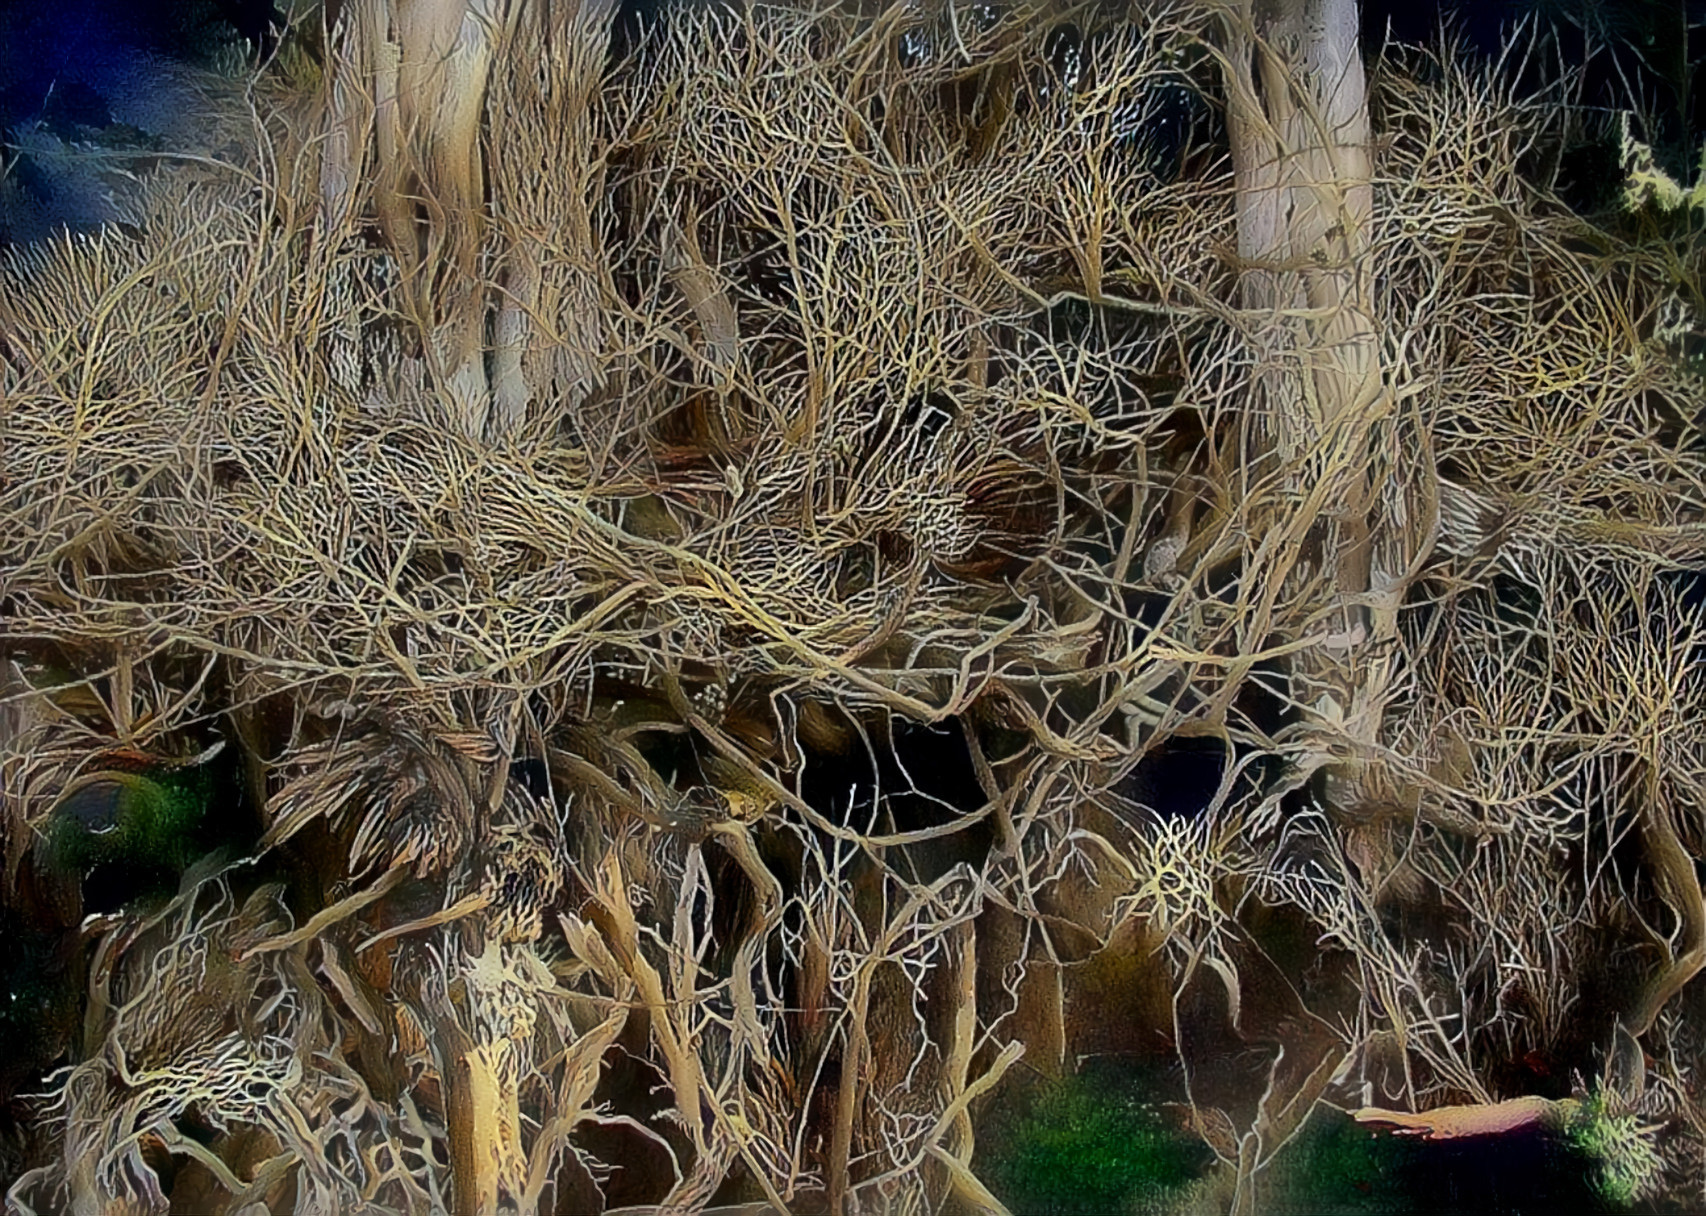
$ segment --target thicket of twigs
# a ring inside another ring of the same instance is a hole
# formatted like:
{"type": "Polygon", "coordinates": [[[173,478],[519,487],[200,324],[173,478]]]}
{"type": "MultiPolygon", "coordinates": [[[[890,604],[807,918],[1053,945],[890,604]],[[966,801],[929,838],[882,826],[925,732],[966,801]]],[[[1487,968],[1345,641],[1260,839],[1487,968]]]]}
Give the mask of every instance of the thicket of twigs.
{"type": "Polygon", "coordinates": [[[1374,72],[1377,194],[1371,264],[1402,460],[1384,484],[1423,558],[1391,596],[1402,625],[1373,802],[1336,809],[1314,795],[1336,740],[1304,718],[1286,672],[1305,649],[1341,646],[1328,552],[1301,582],[1275,538],[1309,533],[1244,402],[1262,321],[1234,307],[1233,183],[1209,122],[1176,160],[1132,121],[1164,89],[1215,85],[1201,16],[1101,18],[1090,69],[1068,89],[1042,17],[940,20],[931,57],[897,53],[907,11],[868,20],[760,7],[681,20],[615,70],[583,29],[530,56],[498,54],[486,103],[486,204],[470,229],[477,281],[532,304],[489,336],[499,415],[477,435],[423,335],[459,284],[396,255],[364,194],[330,211],[310,84],[261,81],[208,138],[220,155],[160,171],[137,228],[12,254],[0,269],[0,573],[6,669],[1,715],[8,905],[68,944],[74,1009],[32,1076],[12,1078],[11,1210],[458,1211],[763,1202],[783,1211],[994,1211],[975,1137],[989,1102],[1092,1051],[1177,1053],[1188,1120],[1245,1186],[1284,1139],[1275,1095],[1414,1109],[1585,1087],[1658,1126],[1662,1193],[1699,1197],[1706,1138],[1699,1003],[1706,764],[1696,572],[1706,544],[1699,388],[1661,343],[1703,284],[1699,236],[1672,215],[1594,227],[1548,199],[1547,165],[1579,117],[1552,98],[1518,99],[1444,55],[1374,72]],[[222,740],[240,775],[209,813],[253,822],[257,846],[196,861],[173,896],[82,920],[84,896],[44,858],[67,792],[123,754],[182,764],[222,740]],[[1156,788],[1184,747],[1222,759],[1206,808],[1156,788]]]}

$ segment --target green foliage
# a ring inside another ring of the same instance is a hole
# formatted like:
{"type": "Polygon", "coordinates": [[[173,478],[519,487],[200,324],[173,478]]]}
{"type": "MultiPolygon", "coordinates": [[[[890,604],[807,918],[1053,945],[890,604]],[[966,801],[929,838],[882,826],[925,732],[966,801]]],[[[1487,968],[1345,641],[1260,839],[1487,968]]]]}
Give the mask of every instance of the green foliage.
{"type": "Polygon", "coordinates": [[[1634,1114],[1616,1114],[1609,1110],[1603,1096],[1597,1094],[1585,1101],[1565,1130],[1565,1140],[1589,1163],[1593,1187],[1606,1202],[1617,1207],[1627,1207],[1658,1192],[1662,1172],[1662,1162],[1652,1138],[1652,1129],[1642,1127],[1634,1114]]]}
{"type": "Polygon", "coordinates": [[[1136,1213],[1163,1210],[1167,1200],[1199,1174],[1206,1162],[1204,1146],[1165,1125],[1153,1108],[1115,1081],[1091,1075],[1067,1077],[1043,1089],[1030,1109],[994,1144],[989,1173],[992,1189],[1015,1212],[1068,1216],[1074,1214],[1136,1213]]]}
{"type": "Polygon", "coordinates": [[[1531,1126],[1511,1131],[1431,1140],[1374,1130],[1325,1105],[1317,1108],[1300,1136],[1284,1149],[1264,1178],[1259,1209],[1269,1216],[1356,1216],[1416,1212],[1472,1216],[1493,1212],[1539,1216],[1598,1211],[1623,1207],[1592,1175],[1598,1160],[1579,1150],[1562,1126],[1531,1126]]]}
{"type": "Polygon", "coordinates": [[[1380,1134],[1324,1107],[1316,1112],[1299,1138],[1284,1151],[1274,1170],[1272,1184],[1279,1189],[1267,1199],[1275,1211],[1350,1214],[1389,1212],[1406,1205],[1406,1177],[1414,1165],[1416,1146],[1410,1141],[1380,1134]]]}

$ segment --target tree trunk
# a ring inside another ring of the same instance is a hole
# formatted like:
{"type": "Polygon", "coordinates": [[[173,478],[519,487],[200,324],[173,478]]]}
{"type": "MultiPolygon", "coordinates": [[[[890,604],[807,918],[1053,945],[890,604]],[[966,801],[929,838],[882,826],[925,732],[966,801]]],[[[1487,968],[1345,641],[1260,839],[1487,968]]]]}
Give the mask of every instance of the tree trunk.
{"type": "Polygon", "coordinates": [[[593,186],[588,109],[603,68],[613,5],[607,0],[560,4],[519,0],[355,0],[332,31],[320,192],[323,220],[329,230],[352,224],[370,207],[408,285],[402,304],[420,327],[424,350],[453,425],[473,437],[512,430],[523,421],[529,402],[549,393],[572,406],[598,382],[598,274],[585,194],[593,186]]]}
{"type": "Polygon", "coordinates": [[[1368,232],[1373,203],[1367,92],[1358,43],[1358,15],[1355,0],[1239,0],[1227,20],[1228,117],[1237,190],[1241,297],[1257,360],[1252,406],[1263,451],[1246,454],[1274,464],[1293,512],[1273,522],[1284,533],[1273,573],[1275,588],[1288,597],[1328,592],[1336,605],[1321,643],[1301,652],[1293,676],[1302,703],[1324,735],[1320,752],[1336,760],[1329,774],[1335,801],[1352,807],[1365,797],[1366,762],[1379,742],[1381,710],[1390,675],[1384,643],[1396,635],[1396,588],[1411,557],[1397,520],[1381,520],[1383,482],[1393,463],[1389,454],[1391,400],[1382,371],[1373,306],[1368,232]]]}
{"type": "MultiPolygon", "coordinates": [[[[1371,297],[1369,231],[1373,203],[1369,120],[1355,0],[1241,0],[1223,8],[1229,129],[1236,185],[1240,300],[1255,359],[1251,406],[1256,447],[1243,460],[1279,480],[1283,507],[1267,524],[1266,562],[1246,569],[1257,611],[1257,645],[1277,597],[1330,604],[1323,633],[1294,660],[1293,688],[1317,737],[1304,766],[1328,764],[1330,802],[1353,809],[1369,799],[1367,762],[1379,746],[1382,706],[1390,677],[1387,641],[1396,637],[1396,588],[1409,559],[1399,529],[1383,529],[1378,513],[1392,430],[1382,422],[1390,412],[1371,297]]],[[[1344,1053],[1336,1035],[1293,1033],[1285,1039],[1238,1153],[1234,1212],[1258,1210],[1254,1187],[1262,1168],[1302,1125],[1344,1053]]],[[[1228,984],[1251,983],[1253,959],[1228,984]]],[[[1317,1021],[1300,1006],[1293,1027],[1317,1021]]]]}

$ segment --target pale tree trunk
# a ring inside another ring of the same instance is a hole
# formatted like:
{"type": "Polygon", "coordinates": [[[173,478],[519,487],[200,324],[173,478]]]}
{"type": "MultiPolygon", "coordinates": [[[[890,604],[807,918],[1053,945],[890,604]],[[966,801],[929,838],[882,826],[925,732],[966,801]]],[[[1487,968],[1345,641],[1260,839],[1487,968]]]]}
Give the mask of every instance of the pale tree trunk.
{"type": "Polygon", "coordinates": [[[596,382],[598,282],[584,192],[590,185],[588,111],[603,65],[612,7],[607,0],[352,0],[331,32],[320,199],[327,228],[352,225],[369,208],[399,264],[406,287],[399,305],[418,323],[431,373],[457,427],[473,437],[509,431],[521,423],[529,403],[553,387],[572,404],[596,382]],[[563,266],[546,254],[546,247],[569,251],[563,266]],[[495,340],[488,344],[488,313],[495,313],[495,340]]]}
{"type": "Polygon", "coordinates": [[[477,278],[485,226],[480,121],[487,79],[508,6],[504,0],[358,0],[346,8],[335,36],[328,97],[327,142],[322,171],[322,198],[328,222],[350,221],[363,168],[372,153],[372,206],[407,283],[405,307],[419,325],[432,371],[461,428],[479,435],[490,405],[483,360],[485,296],[477,278]]]}
{"type": "MultiPolygon", "coordinates": [[[[1329,801],[1352,817],[1380,795],[1373,787],[1396,625],[1397,593],[1410,560],[1401,497],[1388,492],[1391,399],[1380,360],[1380,336],[1373,313],[1369,231],[1373,204],[1368,106],[1355,0],[1238,0],[1218,6],[1223,20],[1228,122],[1236,183],[1240,302],[1256,358],[1251,407],[1257,446],[1245,454],[1280,480],[1267,565],[1248,573],[1263,581],[1263,616],[1279,602],[1329,608],[1315,617],[1315,642],[1294,659],[1293,684],[1316,740],[1303,767],[1327,765],[1329,801]]],[[[1241,1136],[1234,1212],[1257,1211],[1254,1184],[1263,1166],[1300,1127],[1344,1054],[1340,1038],[1299,1004],[1291,1017],[1298,1030],[1284,1039],[1252,1124],[1241,1136]]]]}
{"type": "Polygon", "coordinates": [[[592,200],[602,188],[593,145],[592,105],[604,71],[615,0],[574,0],[568,3],[523,3],[505,53],[505,72],[495,79],[489,101],[492,205],[502,259],[494,325],[491,432],[496,436],[513,430],[524,422],[530,402],[548,398],[571,414],[601,382],[603,373],[605,260],[593,231],[592,200]],[[538,172],[540,164],[552,166],[549,175],[538,172]]]}
{"type": "Polygon", "coordinates": [[[1242,264],[1241,299],[1258,349],[1253,408],[1293,513],[1274,522],[1288,532],[1279,574],[1284,595],[1300,594],[1313,578],[1325,576],[1337,604],[1324,642],[1301,653],[1293,675],[1300,699],[1323,730],[1323,754],[1332,751],[1329,781],[1334,801],[1350,811],[1367,797],[1368,761],[1377,752],[1400,578],[1411,560],[1401,519],[1381,518],[1397,499],[1382,492],[1393,463],[1389,452],[1391,399],[1380,362],[1380,340],[1373,312],[1369,233],[1373,201],[1366,83],[1360,56],[1356,0],[1239,0],[1227,14],[1228,117],[1238,195],[1238,251],[1242,264]]]}

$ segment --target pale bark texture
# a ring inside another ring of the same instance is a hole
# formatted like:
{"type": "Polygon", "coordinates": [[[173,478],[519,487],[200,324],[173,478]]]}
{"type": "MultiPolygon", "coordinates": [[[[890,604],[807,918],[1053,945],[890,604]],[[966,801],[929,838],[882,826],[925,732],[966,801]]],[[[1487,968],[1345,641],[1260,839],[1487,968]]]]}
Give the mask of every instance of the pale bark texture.
{"type": "MultiPolygon", "coordinates": [[[[1323,599],[1331,605],[1315,643],[1297,653],[1292,685],[1317,736],[1305,765],[1328,766],[1330,800],[1353,811],[1366,799],[1367,762],[1380,745],[1381,708],[1390,676],[1385,642],[1395,638],[1397,595],[1390,590],[1408,556],[1384,542],[1379,481],[1391,463],[1382,449],[1391,433],[1382,423],[1390,412],[1371,297],[1368,233],[1373,204],[1367,91],[1358,42],[1358,15],[1355,0],[1244,0],[1224,10],[1227,111],[1236,185],[1240,302],[1255,363],[1247,463],[1280,482],[1282,510],[1267,522],[1266,563],[1250,574],[1264,579],[1263,618],[1278,600],[1323,599]]],[[[1239,1145],[1234,1212],[1257,1211],[1255,1184],[1261,1168],[1301,1126],[1345,1052],[1336,1035],[1300,1031],[1283,1036],[1264,1094],[1239,1145]]],[[[1317,1023],[1300,1002],[1290,1016],[1297,1028],[1317,1023]]]]}
{"type": "Polygon", "coordinates": [[[419,326],[429,369],[454,426],[472,437],[510,432],[524,420],[529,403],[551,392],[572,408],[597,382],[599,277],[585,199],[593,188],[588,107],[602,70],[612,8],[607,2],[523,4],[505,0],[361,0],[345,9],[330,39],[335,52],[327,86],[321,186],[322,214],[328,226],[356,223],[369,211],[404,273],[404,303],[419,326]]]}
{"type": "Polygon", "coordinates": [[[504,70],[496,75],[488,99],[493,224],[500,253],[491,373],[492,415],[488,429],[493,438],[512,432],[524,422],[530,404],[548,400],[571,414],[603,380],[605,265],[602,248],[593,231],[591,201],[604,189],[594,150],[591,109],[604,69],[614,5],[608,0],[589,0],[566,4],[523,4],[502,51],[504,70]]]}
{"type": "Polygon", "coordinates": [[[1401,498],[1387,489],[1392,460],[1391,400],[1373,310],[1368,234],[1373,204],[1367,88],[1358,45],[1358,18],[1355,0],[1242,0],[1227,17],[1228,120],[1238,196],[1238,253],[1243,271],[1240,293],[1257,363],[1252,404],[1262,465],[1275,470],[1294,509],[1273,523],[1281,531],[1272,593],[1294,598],[1314,581],[1335,600],[1321,643],[1301,651],[1293,676],[1300,699],[1319,725],[1335,802],[1348,811],[1367,799],[1367,764],[1379,746],[1383,697],[1391,675],[1386,654],[1395,635],[1398,586],[1415,556],[1401,498]]]}

